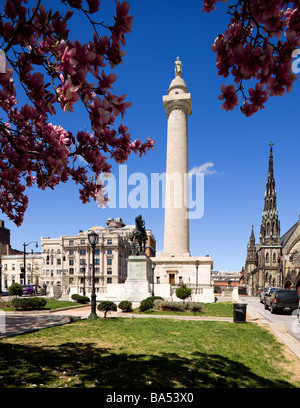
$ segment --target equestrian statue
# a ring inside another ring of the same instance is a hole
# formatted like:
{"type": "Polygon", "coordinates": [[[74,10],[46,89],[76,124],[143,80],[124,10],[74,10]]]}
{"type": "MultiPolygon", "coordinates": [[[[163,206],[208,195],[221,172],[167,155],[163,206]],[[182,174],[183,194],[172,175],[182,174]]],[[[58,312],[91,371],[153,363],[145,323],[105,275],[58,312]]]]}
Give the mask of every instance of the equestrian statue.
{"type": "MultiPolygon", "coordinates": [[[[140,252],[146,253],[145,252],[145,247],[147,236],[147,235],[145,227],[145,221],[143,220],[141,215],[138,215],[135,219],[135,228],[131,236],[131,239],[133,243],[134,247],[135,247],[136,240],[138,243],[140,248],[140,252]]],[[[137,254],[138,256],[138,251],[137,254]]]]}

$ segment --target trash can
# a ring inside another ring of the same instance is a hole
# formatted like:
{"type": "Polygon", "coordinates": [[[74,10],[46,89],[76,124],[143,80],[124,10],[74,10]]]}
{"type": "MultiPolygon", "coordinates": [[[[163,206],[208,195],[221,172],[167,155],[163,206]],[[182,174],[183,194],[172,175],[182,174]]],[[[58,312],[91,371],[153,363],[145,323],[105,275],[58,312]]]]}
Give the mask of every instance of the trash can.
{"type": "Polygon", "coordinates": [[[246,322],[246,312],[247,304],[245,303],[235,303],[234,306],[234,317],[233,319],[234,323],[242,323],[246,322]]]}

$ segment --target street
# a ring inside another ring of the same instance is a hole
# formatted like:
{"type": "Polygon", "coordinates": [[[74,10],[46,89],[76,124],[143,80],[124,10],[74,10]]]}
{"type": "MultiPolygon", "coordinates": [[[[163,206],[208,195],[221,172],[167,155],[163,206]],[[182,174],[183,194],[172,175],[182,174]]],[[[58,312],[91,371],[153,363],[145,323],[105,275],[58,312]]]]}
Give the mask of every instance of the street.
{"type": "Polygon", "coordinates": [[[246,303],[255,309],[259,313],[269,322],[279,324],[286,324],[288,333],[295,338],[300,342],[300,324],[297,319],[296,310],[291,314],[287,312],[283,312],[271,314],[270,310],[265,310],[263,305],[260,301],[259,297],[248,297],[243,299],[245,303],[246,303]]]}

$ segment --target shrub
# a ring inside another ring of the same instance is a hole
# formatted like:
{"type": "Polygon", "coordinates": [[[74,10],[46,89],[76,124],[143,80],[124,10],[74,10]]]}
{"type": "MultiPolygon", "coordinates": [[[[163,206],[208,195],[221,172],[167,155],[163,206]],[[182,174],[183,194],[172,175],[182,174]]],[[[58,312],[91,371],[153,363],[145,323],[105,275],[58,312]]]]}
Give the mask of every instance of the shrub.
{"type": "Polygon", "coordinates": [[[156,299],[156,301],[155,299],[153,303],[153,307],[156,311],[157,310],[161,309],[161,305],[164,301],[160,299],[156,299]]]}
{"type": "Polygon", "coordinates": [[[21,296],[22,296],[23,292],[23,288],[21,284],[17,283],[13,283],[8,289],[10,295],[21,296]]]}
{"type": "Polygon", "coordinates": [[[72,300],[76,301],[78,303],[85,304],[89,302],[89,298],[88,297],[77,294],[74,294],[71,296],[72,300]]]}
{"type": "Polygon", "coordinates": [[[149,310],[154,308],[154,302],[157,300],[163,300],[163,298],[159,296],[152,296],[145,299],[141,302],[139,307],[140,311],[144,311],[149,310]]]}
{"type": "Polygon", "coordinates": [[[151,299],[147,298],[143,300],[142,300],[139,307],[139,310],[143,312],[144,311],[145,311],[149,310],[153,308],[153,301],[151,299]]]}
{"type": "Polygon", "coordinates": [[[191,295],[191,289],[189,288],[187,288],[186,284],[181,284],[179,288],[176,289],[176,296],[184,301],[187,298],[191,295]]]}
{"type": "Polygon", "coordinates": [[[185,311],[185,305],[182,304],[184,303],[178,302],[170,302],[166,301],[161,303],[161,309],[164,311],[185,311]]]}
{"type": "Polygon", "coordinates": [[[187,309],[192,312],[201,312],[204,310],[204,306],[203,303],[195,302],[188,302],[187,305],[187,309]]]}
{"type": "Polygon", "coordinates": [[[30,298],[17,298],[13,299],[12,304],[13,307],[18,310],[39,310],[44,309],[45,306],[47,301],[43,298],[39,298],[34,297],[30,298]]]}
{"type": "Polygon", "coordinates": [[[117,306],[114,302],[110,301],[103,301],[99,303],[97,308],[98,308],[99,311],[104,311],[104,318],[106,318],[107,313],[110,311],[117,311],[117,306]]]}
{"type": "Polygon", "coordinates": [[[89,302],[89,298],[88,297],[79,295],[76,301],[79,303],[84,304],[88,303],[89,302]]]}
{"type": "Polygon", "coordinates": [[[75,293],[75,295],[74,293],[71,297],[72,300],[77,301],[77,300],[80,295],[75,293]]]}
{"type": "Polygon", "coordinates": [[[128,301],[121,301],[118,306],[123,312],[132,312],[132,302],[128,301]]]}

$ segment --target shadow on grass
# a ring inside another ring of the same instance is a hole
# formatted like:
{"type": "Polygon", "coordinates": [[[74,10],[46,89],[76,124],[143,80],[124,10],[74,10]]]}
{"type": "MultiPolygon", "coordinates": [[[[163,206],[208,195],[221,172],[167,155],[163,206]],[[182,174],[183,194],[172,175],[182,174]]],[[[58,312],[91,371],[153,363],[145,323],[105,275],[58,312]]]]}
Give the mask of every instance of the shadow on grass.
{"type": "Polygon", "coordinates": [[[28,387],[32,384],[45,387],[69,387],[112,387],[116,388],[127,387],[159,387],[190,387],[265,387],[270,388],[277,387],[293,387],[289,382],[274,379],[273,381],[257,375],[243,364],[215,354],[194,353],[189,360],[174,353],[157,355],[114,353],[108,348],[97,348],[91,343],[72,343],[63,343],[57,347],[42,347],[0,343],[0,387],[28,387]]]}

